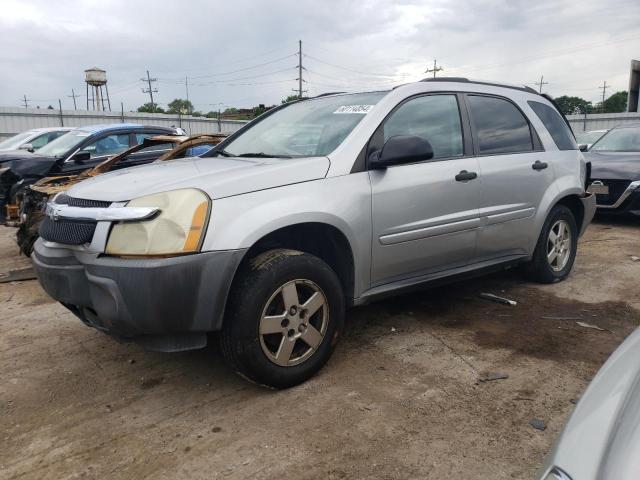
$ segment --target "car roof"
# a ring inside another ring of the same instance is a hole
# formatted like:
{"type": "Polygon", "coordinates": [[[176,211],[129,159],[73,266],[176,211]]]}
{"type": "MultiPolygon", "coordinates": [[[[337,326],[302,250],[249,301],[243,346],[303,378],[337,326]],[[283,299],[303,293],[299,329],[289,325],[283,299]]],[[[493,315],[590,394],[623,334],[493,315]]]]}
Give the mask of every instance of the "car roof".
{"type": "Polygon", "coordinates": [[[28,132],[37,133],[42,133],[58,131],[69,131],[73,129],[73,127],[45,127],[41,128],[37,128],[29,129],[28,132]]]}
{"type": "Polygon", "coordinates": [[[151,126],[147,125],[136,124],[118,123],[113,124],[106,124],[88,125],[76,128],[76,130],[80,130],[94,134],[109,130],[136,129],[148,128],[153,129],[160,129],[164,131],[169,131],[172,129],[168,127],[151,126]]]}

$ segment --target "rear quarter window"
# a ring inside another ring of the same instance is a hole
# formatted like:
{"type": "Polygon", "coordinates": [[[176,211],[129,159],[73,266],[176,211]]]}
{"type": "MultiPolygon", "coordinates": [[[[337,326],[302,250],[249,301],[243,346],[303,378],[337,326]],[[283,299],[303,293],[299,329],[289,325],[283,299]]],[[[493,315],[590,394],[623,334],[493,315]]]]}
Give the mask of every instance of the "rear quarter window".
{"type": "Polygon", "coordinates": [[[528,104],[541,121],[552,137],[559,150],[576,150],[578,147],[571,131],[566,123],[557,110],[543,103],[534,101],[528,101],[528,104]]]}

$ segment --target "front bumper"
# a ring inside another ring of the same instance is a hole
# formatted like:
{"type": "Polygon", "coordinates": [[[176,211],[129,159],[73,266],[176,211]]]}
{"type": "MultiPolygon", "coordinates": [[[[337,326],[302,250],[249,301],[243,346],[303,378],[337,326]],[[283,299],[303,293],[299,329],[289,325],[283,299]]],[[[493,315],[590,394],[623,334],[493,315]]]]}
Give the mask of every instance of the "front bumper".
{"type": "Polygon", "coordinates": [[[613,203],[598,203],[597,208],[598,213],[618,215],[631,215],[640,216],[640,181],[632,181],[613,203]]]}
{"type": "Polygon", "coordinates": [[[177,257],[153,259],[127,259],[101,256],[71,249],[59,248],[40,239],[36,242],[32,258],[33,266],[43,288],[52,297],[63,304],[87,324],[116,336],[132,338],[156,350],[179,350],[204,346],[207,332],[220,330],[227,297],[234,274],[246,250],[215,251],[177,257]]]}
{"type": "Polygon", "coordinates": [[[586,229],[593,219],[597,208],[596,201],[596,195],[587,193],[582,197],[580,199],[583,205],[584,213],[582,224],[580,227],[580,237],[586,230],[586,229]]]}

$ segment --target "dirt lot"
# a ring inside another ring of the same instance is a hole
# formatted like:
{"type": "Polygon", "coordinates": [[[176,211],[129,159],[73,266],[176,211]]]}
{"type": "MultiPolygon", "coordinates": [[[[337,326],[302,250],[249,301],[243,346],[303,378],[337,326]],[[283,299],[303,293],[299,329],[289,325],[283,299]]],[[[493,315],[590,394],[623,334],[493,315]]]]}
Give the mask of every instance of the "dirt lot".
{"type": "MultiPolygon", "coordinates": [[[[125,478],[256,479],[374,478],[379,479],[429,478],[484,479],[533,478],[577,399],[606,357],[640,322],[640,262],[631,261],[630,255],[640,256],[640,222],[599,222],[591,226],[582,241],[574,274],[563,284],[541,287],[524,282],[518,274],[510,272],[390,300],[349,311],[345,337],[327,367],[308,384],[277,393],[250,385],[226,369],[215,349],[179,354],[148,353],[131,344],[121,344],[81,324],[74,316],[48,298],[34,281],[0,285],[0,478],[7,479],[125,478]],[[518,300],[516,308],[478,299],[479,292],[492,292],[518,300]],[[507,379],[482,383],[477,379],[485,371],[509,374],[507,379]],[[542,317],[578,317],[609,331],[580,328],[574,320],[542,317]],[[535,416],[547,422],[546,431],[534,430],[528,423],[535,416]]],[[[22,265],[7,228],[0,229],[0,272],[22,265]]]]}

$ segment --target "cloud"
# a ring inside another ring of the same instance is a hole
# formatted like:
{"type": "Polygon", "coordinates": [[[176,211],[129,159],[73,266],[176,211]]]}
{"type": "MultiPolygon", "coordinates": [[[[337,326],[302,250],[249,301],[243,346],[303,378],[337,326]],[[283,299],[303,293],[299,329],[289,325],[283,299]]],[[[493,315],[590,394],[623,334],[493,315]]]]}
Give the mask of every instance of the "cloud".
{"type": "Polygon", "coordinates": [[[156,99],[165,104],[185,94],[184,78],[189,76],[189,95],[199,110],[215,110],[226,105],[241,106],[276,103],[297,87],[297,40],[303,39],[305,88],[313,95],[324,91],[375,89],[421,78],[436,57],[447,75],[464,76],[531,85],[544,74],[547,91],[555,95],[570,94],[596,100],[600,94],[598,87],[606,79],[613,91],[627,89],[629,61],[638,54],[640,10],[637,0],[592,1],[499,1],[495,0],[341,1],[278,0],[267,2],[240,0],[232,2],[197,0],[182,2],[159,0],[152,2],[116,0],[51,2],[38,0],[0,1],[0,34],[3,41],[0,105],[17,106],[23,94],[42,106],[56,103],[59,97],[67,109],[72,105],[71,89],[84,94],[83,70],[94,65],[106,69],[113,106],[123,102],[126,109],[134,109],[149,99],[142,93],[142,79],[147,69],[158,79],[156,99]]]}

